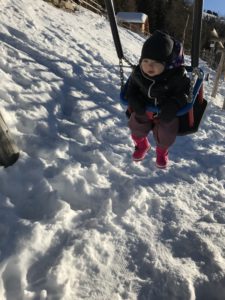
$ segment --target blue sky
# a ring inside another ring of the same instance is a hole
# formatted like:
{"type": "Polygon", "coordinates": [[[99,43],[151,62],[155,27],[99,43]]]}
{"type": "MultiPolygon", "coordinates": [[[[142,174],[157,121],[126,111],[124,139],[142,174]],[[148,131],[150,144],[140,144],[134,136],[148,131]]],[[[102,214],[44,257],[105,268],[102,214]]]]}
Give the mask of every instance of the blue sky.
{"type": "Polygon", "coordinates": [[[204,0],[204,10],[211,10],[215,12],[219,13],[219,15],[221,15],[225,16],[225,1],[223,0],[204,0]]]}

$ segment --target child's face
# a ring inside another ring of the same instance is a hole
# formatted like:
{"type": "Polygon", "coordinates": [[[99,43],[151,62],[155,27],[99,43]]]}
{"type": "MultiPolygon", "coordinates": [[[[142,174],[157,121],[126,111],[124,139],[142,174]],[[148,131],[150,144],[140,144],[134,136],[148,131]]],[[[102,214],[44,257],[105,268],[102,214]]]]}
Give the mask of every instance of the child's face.
{"type": "Polygon", "coordinates": [[[144,73],[151,77],[153,77],[159,75],[165,70],[165,66],[161,63],[157,62],[157,61],[145,58],[141,60],[141,68],[144,73]]]}

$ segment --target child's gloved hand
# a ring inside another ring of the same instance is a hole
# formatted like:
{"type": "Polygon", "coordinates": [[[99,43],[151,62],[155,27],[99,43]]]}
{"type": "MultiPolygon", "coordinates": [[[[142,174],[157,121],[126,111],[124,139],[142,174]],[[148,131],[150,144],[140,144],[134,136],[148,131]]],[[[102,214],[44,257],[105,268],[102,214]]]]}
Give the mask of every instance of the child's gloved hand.
{"type": "Polygon", "coordinates": [[[168,104],[161,107],[161,111],[159,115],[159,117],[162,121],[167,122],[171,122],[176,116],[176,114],[178,110],[177,104],[173,102],[169,102],[171,103],[166,103],[168,104]]]}

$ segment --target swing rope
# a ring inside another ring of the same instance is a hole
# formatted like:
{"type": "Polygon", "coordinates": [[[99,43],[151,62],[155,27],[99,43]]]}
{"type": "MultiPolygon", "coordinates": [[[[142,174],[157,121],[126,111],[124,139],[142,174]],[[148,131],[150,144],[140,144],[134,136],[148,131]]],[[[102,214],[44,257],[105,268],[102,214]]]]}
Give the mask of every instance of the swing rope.
{"type": "Polygon", "coordinates": [[[134,65],[125,57],[124,56],[122,47],[120,39],[117,25],[116,21],[115,12],[112,0],[105,0],[105,3],[107,11],[113,38],[115,47],[116,49],[117,55],[119,59],[119,67],[121,86],[121,90],[124,86],[124,77],[123,64],[123,60],[132,68],[134,68],[134,65]]]}
{"type": "Polygon", "coordinates": [[[191,79],[190,86],[190,94],[188,102],[190,103],[192,102],[193,92],[196,76],[201,79],[203,79],[202,76],[203,76],[200,69],[198,67],[199,63],[200,49],[200,42],[201,34],[202,18],[203,4],[203,0],[195,0],[194,2],[193,17],[193,26],[191,56],[191,61],[192,71],[190,81],[191,79]]]}

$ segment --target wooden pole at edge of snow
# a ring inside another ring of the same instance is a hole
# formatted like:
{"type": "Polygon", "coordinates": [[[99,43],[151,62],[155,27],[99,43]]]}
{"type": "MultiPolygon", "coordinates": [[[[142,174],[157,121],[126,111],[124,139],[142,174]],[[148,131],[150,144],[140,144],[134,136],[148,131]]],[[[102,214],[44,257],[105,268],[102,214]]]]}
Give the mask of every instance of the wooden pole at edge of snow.
{"type": "Polygon", "coordinates": [[[224,63],[225,55],[225,51],[223,48],[219,64],[217,70],[215,81],[215,82],[212,92],[211,96],[214,97],[216,96],[217,91],[219,83],[220,78],[221,76],[224,63]]]}

